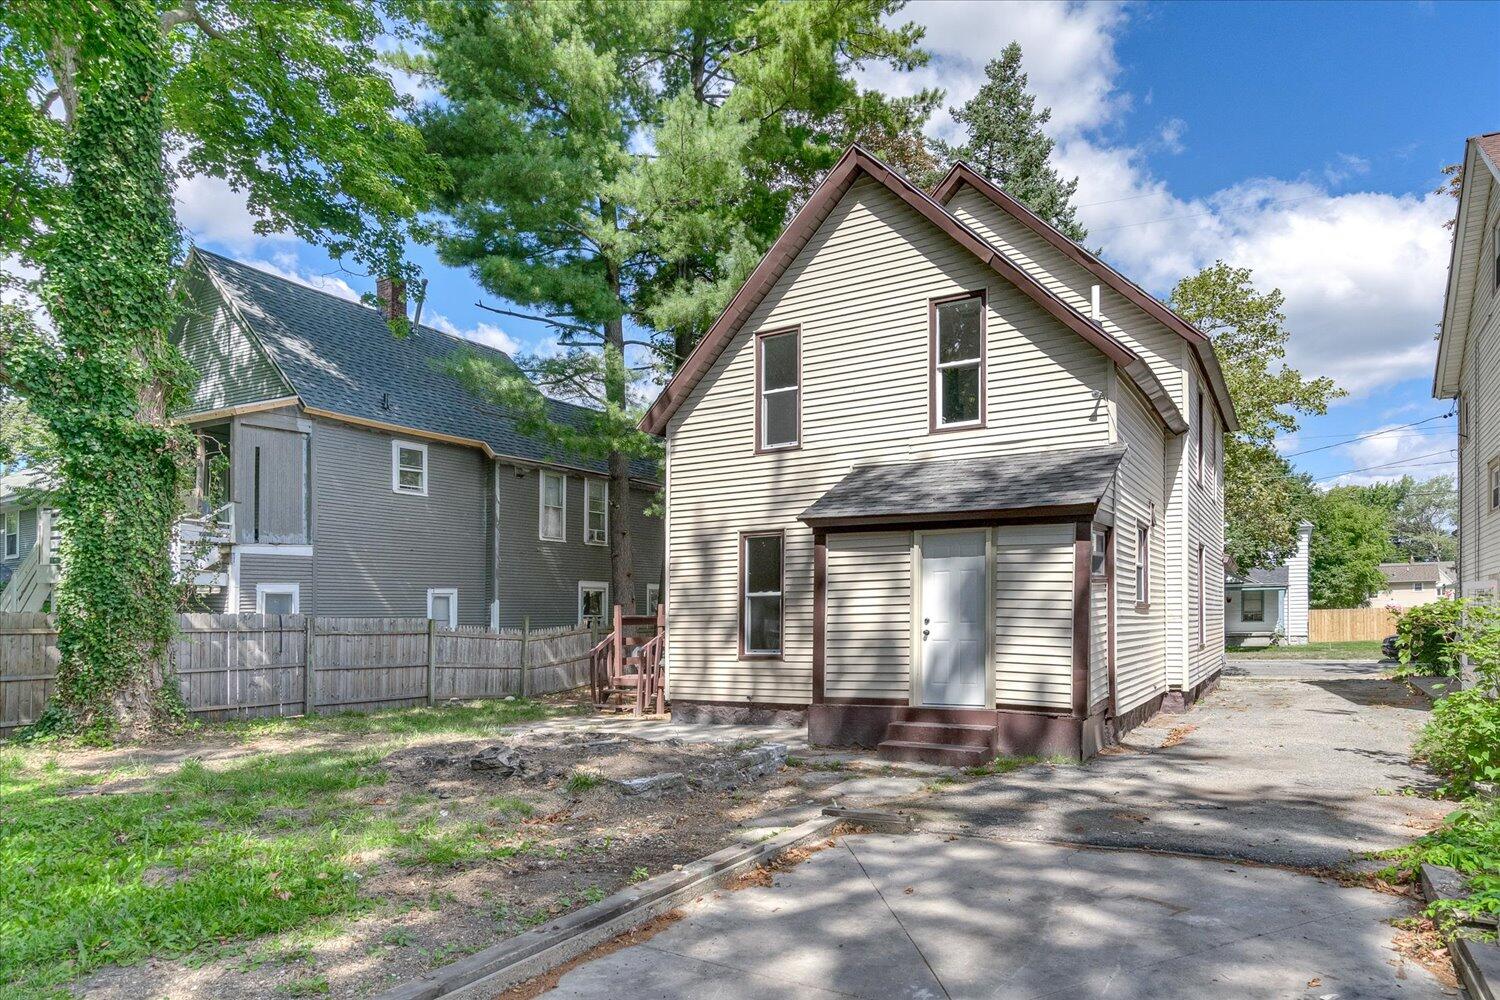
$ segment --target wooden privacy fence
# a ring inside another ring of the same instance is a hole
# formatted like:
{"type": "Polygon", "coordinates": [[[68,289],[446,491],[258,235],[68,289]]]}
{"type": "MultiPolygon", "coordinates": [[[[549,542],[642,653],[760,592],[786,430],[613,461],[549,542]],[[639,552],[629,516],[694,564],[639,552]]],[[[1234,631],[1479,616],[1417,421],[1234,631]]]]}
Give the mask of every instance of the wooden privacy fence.
{"type": "Polygon", "coordinates": [[[1323,642],[1379,641],[1395,633],[1397,614],[1385,606],[1353,609],[1312,609],[1309,613],[1309,642],[1323,642]]]}
{"type": "MultiPolygon", "coordinates": [[[[289,715],[335,711],[367,711],[430,704],[451,699],[477,699],[546,694],[578,687],[589,682],[591,630],[584,626],[536,630],[528,628],[492,631],[479,627],[448,628],[421,618],[339,618],[296,615],[193,614],[179,616],[180,631],[172,646],[172,673],[190,713],[206,720],[289,715]]],[[[58,659],[57,636],[51,617],[40,613],[0,614],[0,736],[39,717],[52,691],[58,659]]]]}

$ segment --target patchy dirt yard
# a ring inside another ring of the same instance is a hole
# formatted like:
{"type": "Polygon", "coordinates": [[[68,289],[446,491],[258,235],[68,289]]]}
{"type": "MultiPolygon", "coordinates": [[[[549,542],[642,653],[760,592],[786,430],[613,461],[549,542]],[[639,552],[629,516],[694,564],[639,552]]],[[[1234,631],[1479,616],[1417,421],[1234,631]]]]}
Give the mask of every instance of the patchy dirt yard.
{"type": "Polygon", "coordinates": [[[75,841],[54,839],[52,846],[78,862],[48,856],[30,823],[0,820],[0,844],[24,867],[13,893],[36,896],[35,926],[0,949],[0,993],[7,982],[22,996],[50,996],[60,989],[107,1000],[297,996],[365,997],[648,877],[801,819],[826,803],[830,786],[849,777],[842,758],[805,759],[770,741],[663,741],[598,730],[580,719],[536,728],[461,724],[402,727],[262,727],[132,751],[13,754],[0,773],[41,809],[45,830],[69,829],[75,841]],[[61,897],[56,886],[70,876],[83,883],[61,897]],[[55,962],[44,975],[36,963],[55,962]]]}

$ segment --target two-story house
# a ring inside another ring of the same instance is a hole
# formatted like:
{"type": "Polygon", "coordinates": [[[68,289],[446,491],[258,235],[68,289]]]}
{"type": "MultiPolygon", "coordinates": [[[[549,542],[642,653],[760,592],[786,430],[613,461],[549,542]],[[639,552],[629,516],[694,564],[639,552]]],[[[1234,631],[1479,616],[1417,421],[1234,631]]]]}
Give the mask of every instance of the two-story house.
{"type": "Polygon", "coordinates": [[[1166,704],[1189,702],[1217,678],[1223,661],[1222,433],[1238,426],[1211,343],[1203,334],[964,165],[956,167],[929,195],[856,146],[820,184],[648,412],[641,426],[666,438],[668,681],[674,719],[805,720],[815,743],[875,745],[894,758],[974,762],[995,751],[1084,756],[1166,704]]]}
{"type": "Polygon", "coordinates": [[[1460,595],[1500,594],[1500,131],[1469,138],[1464,154],[1462,180],[1434,382],[1434,397],[1455,400],[1458,411],[1458,509],[1459,547],[1456,571],[1460,595]]]}
{"type": "MultiPolygon", "coordinates": [[[[455,625],[562,625],[605,614],[615,597],[610,593],[609,518],[625,515],[633,536],[635,605],[654,610],[661,586],[662,521],[646,512],[660,488],[650,463],[637,463],[629,498],[612,505],[605,463],[564,454],[520,432],[512,416],[468,390],[444,364],[460,350],[478,352],[500,365],[513,364],[504,354],[421,325],[398,340],[381,312],[199,249],[191,252],[180,279],[185,307],[171,336],[200,375],[190,405],[177,416],[195,431],[200,451],[197,488],[202,515],[183,524],[179,558],[208,610],[336,616],[426,616],[455,625]]],[[[12,498],[9,476],[0,505],[4,566],[37,562],[38,510],[12,498]]],[[[405,314],[404,295],[383,282],[381,308],[405,314]]],[[[582,408],[552,400],[554,420],[582,420],[582,408]]],[[[32,588],[24,611],[42,608],[50,587],[32,588]]]]}

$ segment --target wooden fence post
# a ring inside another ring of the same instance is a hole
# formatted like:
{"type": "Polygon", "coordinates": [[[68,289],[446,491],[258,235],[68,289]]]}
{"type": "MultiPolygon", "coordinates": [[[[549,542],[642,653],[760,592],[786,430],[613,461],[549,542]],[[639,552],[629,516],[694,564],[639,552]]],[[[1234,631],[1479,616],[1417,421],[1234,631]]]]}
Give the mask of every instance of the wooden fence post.
{"type": "Polygon", "coordinates": [[[316,701],[317,694],[316,673],[316,632],[314,616],[308,615],[305,620],[304,691],[304,716],[312,716],[317,714],[316,701]]]}
{"type": "Polygon", "coordinates": [[[523,621],[520,654],[520,679],[521,697],[527,699],[530,695],[530,675],[529,654],[530,638],[529,615],[525,615],[523,621]]]}
{"type": "Polygon", "coordinates": [[[429,707],[435,706],[435,678],[437,643],[437,633],[438,623],[436,619],[429,619],[428,626],[427,651],[427,703],[429,707]]]}

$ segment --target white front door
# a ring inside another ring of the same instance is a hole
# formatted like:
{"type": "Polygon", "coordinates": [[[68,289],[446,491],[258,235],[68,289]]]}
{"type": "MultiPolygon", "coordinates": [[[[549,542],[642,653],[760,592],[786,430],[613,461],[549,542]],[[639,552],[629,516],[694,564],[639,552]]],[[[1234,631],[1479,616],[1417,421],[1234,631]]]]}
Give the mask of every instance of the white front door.
{"type": "Polygon", "coordinates": [[[921,654],[921,705],[981,707],[986,705],[986,632],[990,617],[986,612],[986,534],[982,531],[921,535],[921,624],[919,635],[921,654]]]}

